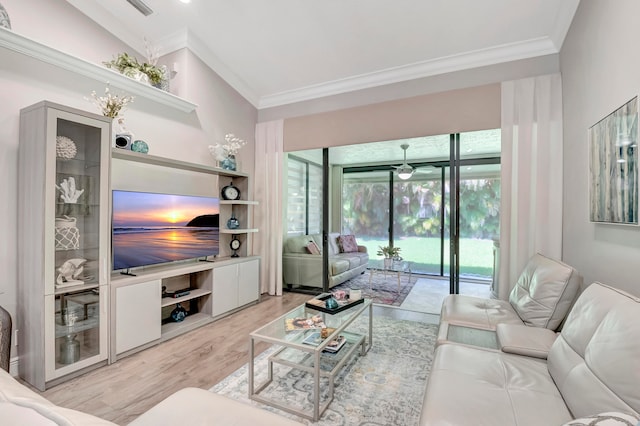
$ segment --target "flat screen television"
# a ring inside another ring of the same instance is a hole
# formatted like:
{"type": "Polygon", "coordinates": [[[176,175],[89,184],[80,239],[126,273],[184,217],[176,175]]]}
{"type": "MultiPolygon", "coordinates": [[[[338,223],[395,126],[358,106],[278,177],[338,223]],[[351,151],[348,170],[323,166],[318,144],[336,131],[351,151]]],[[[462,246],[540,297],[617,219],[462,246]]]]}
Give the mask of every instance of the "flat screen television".
{"type": "Polygon", "coordinates": [[[219,254],[219,198],[143,192],[112,190],[112,242],[113,270],[127,270],[138,267],[191,259],[204,258],[219,254]]]}

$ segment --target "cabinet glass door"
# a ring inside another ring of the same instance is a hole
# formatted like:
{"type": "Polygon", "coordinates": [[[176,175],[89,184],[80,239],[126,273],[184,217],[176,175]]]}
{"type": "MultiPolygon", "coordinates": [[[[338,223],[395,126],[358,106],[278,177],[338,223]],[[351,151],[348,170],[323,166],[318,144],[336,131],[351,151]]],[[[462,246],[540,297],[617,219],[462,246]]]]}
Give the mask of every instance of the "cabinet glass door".
{"type": "Polygon", "coordinates": [[[107,288],[106,269],[106,257],[108,253],[108,241],[103,241],[108,232],[108,220],[107,216],[108,194],[109,123],[57,110],[49,110],[49,140],[55,139],[55,154],[49,151],[50,158],[55,157],[55,182],[49,182],[53,213],[48,220],[53,220],[53,259],[48,289],[50,295],[49,306],[55,319],[53,330],[53,346],[48,348],[56,355],[49,359],[49,379],[54,378],[106,358],[106,321],[101,321],[107,288]]]}

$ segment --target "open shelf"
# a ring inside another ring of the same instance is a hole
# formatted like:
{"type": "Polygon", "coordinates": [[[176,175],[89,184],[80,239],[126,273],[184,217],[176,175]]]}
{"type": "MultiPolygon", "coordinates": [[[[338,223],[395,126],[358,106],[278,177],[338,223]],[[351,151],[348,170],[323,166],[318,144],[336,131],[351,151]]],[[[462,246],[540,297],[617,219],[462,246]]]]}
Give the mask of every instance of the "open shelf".
{"type": "Polygon", "coordinates": [[[118,148],[112,148],[112,158],[126,160],[155,165],[190,171],[213,174],[221,176],[236,177],[248,177],[248,173],[227,170],[220,168],[182,161],[146,154],[142,154],[118,148]]]}
{"type": "Polygon", "coordinates": [[[254,228],[244,228],[232,229],[220,228],[219,231],[222,234],[236,234],[253,233],[258,232],[258,229],[254,228]]]}
{"type": "Polygon", "coordinates": [[[219,204],[224,205],[258,205],[258,201],[240,200],[220,200],[219,204]]]}
{"type": "Polygon", "coordinates": [[[95,80],[104,83],[109,82],[110,86],[123,90],[130,94],[142,97],[187,113],[194,111],[197,105],[170,93],[139,82],[110,69],[63,52],[4,28],[0,26],[0,46],[58,67],[95,80]]]}
{"type": "Polygon", "coordinates": [[[172,322],[161,325],[161,335],[163,340],[175,337],[188,331],[209,323],[213,321],[213,319],[210,315],[202,313],[197,313],[192,315],[188,315],[182,322],[172,322]]]}
{"type": "Polygon", "coordinates": [[[165,307],[170,306],[206,295],[211,294],[213,291],[205,289],[198,288],[196,289],[191,289],[189,294],[187,295],[175,298],[171,297],[163,297],[161,303],[161,307],[165,307]]]}

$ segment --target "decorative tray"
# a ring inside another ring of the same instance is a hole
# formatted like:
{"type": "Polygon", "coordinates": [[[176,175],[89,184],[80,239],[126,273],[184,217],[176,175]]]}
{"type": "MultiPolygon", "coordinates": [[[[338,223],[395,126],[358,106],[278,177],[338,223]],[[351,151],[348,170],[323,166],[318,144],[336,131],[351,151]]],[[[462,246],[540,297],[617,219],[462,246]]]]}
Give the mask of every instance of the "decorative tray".
{"type": "Polygon", "coordinates": [[[353,300],[346,299],[346,301],[338,301],[339,305],[337,308],[332,309],[325,307],[324,301],[332,297],[332,294],[328,293],[323,293],[306,302],[305,305],[308,308],[327,313],[331,314],[335,314],[350,308],[356,305],[360,304],[364,302],[364,298],[353,300]]]}

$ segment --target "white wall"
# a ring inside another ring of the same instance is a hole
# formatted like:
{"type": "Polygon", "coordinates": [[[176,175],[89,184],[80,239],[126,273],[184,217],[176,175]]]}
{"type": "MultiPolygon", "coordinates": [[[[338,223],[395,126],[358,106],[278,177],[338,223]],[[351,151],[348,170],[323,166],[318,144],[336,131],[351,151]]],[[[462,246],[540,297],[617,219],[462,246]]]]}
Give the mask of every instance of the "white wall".
{"type": "MultiPolygon", "coordinates": [[[[142,98],[136,98],[124,114],[127,126],[137,137],[144,140],[150,145],[150,154],[203,164],[214,165],[207,146],[223,139],[225,133],[233,133],[249,142],[239,154],[240,169],[253,174],[253,156],[254,134],[258,111],[189,51],[181,50],[160,59],[169,63],[178,62],[180,72],[172,83],[173,93],[199,105],[195,112],[184,113],[142,98]]],[[[47,100],[83,110],[99,113],[98,109],[87,98],[93,90],[101,94],[104,90],[105,84],[46,64],[0,47],[0,193],[4,201],[0,204],[0,223],[2,227],[2,237],[0,241],[0,270],[4,271],[0,284],[0,304],[9,310],[15,322],[17,278],[16,268],[17,258],[17,168],[19,113],[20,109],[43,100],[47,100]]],[[[95,63],[109,60],[118,53],[124,51],[136,53],[63,0],[1,0],[10,17],[13,31],[39,42],[95,63]]],[[[187,186],[190,180],[182,178],[187,186]]]]}
{"type": "Polygon", "coordinates": [[[586,285],[597,280],[640,296],[640,227],[615,225],[595,224],[589,222],[588,164],[588,128],[638,94],[640,87],[640,52],[638,48],[640,4],[637,0],[604,1],[600,0],[582,0],[560,54],[561,69],[563,81],[564,147],[564,193],[563,260],[574,267],[584,275],[586,285]]]}

